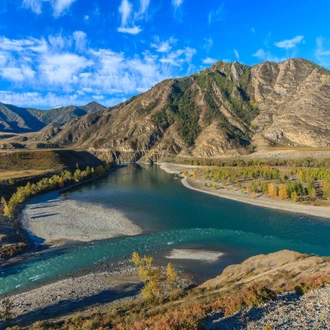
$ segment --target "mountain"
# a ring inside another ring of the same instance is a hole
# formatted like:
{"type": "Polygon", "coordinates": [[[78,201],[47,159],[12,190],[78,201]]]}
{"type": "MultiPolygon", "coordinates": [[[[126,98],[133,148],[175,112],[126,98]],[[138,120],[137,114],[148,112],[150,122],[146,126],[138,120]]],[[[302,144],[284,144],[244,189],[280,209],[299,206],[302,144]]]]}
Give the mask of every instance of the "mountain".
{"type": "Polygon", "coordinates": [[[105,109],[105,107],[95,102],[92,102],[84,106],[75,106],[59,107],[49,110],[39,110],[31,108],[22,108],[11,105],[0,103],[0,132],[20,133],[35,132],[40,130],[49,124],[56,124],[60,126],[75,118],[97,111],[105,109]]]}
{"type": "MultiPolygon", "coordinates": [[[[49,142],[53,142],[63,146],[77,147],[104,154],[123,161],[146,160],[158,160],[171,157],[216,158],[226,155],[240,155],[271,145],[323,147],[330,145],[330,72],[314,63],[301,59],[291,59],[280,63],[265,62],[251,67],[236,62],[232,63],[217,62],[211,67],[199,73],[180,79],[169,79],[156,85],[148,91],[116,106],[75,119],[47,134],[49,142]]],[[[45,131],[41,131],[33,135],[33,141],[45,140],[45,131]]]]}

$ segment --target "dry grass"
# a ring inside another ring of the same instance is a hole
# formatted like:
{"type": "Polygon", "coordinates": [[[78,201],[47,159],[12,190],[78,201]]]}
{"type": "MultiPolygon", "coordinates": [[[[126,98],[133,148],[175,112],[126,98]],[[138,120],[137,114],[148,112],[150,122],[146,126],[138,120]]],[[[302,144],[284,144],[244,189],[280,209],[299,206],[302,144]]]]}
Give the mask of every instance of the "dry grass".
{"type": "Polygon", "coordinates": [[[285,151],[289,150],[298,151],[316,151],[314,152],[321,151],[330,151],[330,147],[314,147],[296,146],[273,146],[265,148],[265,150],[270,151],[276,150],[281,151],[281,150],[285,151]]]}
{"type": "Polygon", "coordinates": [[[7,180],[11,178],[14,179],[18,178],[22,178],[40,175],[46,174],[50,171],[48,170],[25,170],[23,171],[12,171],[0,172],[0,181],[7,180]]]}

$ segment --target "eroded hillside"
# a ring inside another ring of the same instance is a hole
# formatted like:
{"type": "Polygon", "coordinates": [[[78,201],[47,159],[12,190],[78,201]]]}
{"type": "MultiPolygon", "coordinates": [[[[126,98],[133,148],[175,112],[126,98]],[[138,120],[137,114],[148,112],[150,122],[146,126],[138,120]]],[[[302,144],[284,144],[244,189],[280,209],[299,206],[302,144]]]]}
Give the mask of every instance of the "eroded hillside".
{"type": "Polygon", "coordinates": [[[251,67],[237,63],[229,63],[217,62],[210,68],[186,78],[165,80],[148,91],[114,107],[75,119],[61,127],[49,127],[29,137],[29,141],[48,141],[59,145],[88,149],[96,153],[102,153],[122,161],[155,161],[174,157],[197,158],[217,158],[230,155],[237,156],[275,144],[294,146],[325,147],[330,145],[329,139],[330,105],[330,72],[308,61],[301,59],[291,59],[278,64],[267,62],[251,67]]]}

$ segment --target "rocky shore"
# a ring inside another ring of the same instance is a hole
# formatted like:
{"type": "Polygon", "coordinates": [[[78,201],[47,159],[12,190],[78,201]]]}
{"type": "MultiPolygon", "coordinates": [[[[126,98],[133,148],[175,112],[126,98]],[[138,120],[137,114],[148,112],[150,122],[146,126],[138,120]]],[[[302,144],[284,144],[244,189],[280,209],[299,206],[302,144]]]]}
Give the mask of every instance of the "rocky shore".
{"type": "Polygon", "coordinates": [[[258,330],[269,329],[284,329],[288,330],[295,329],[330,329],[330,286],[312,291],[300,297],[293,292],[286,293],[278,296],[277,300],[266,302],[263,306],[256,308],[246,309],[228,317],[223,317],[222,313],[216,312],[203,322],[204,327],[208,330],[214,330],[219,329],[223,330],[242,329],[258,330]]]}
{"type": "MultiPolygon", "coordinates": [[[[115,300],[119,303],[124,299],[129,301],[139,294],[141,286],[136,270],[129,261],[124,260],[110,265],[110,271],[99,271],[79,277],[73,277],[62,280],[25,292],[10,296],[10,299],[13,303],[13,312],[15,316],[10,324],[28,325],[38,320],[43,320],[72,313],[76,311],[89,308],[96,305],[112,302],[115,300]]],[[[0,321],[0,330],[2,325],[0,321]]]]}

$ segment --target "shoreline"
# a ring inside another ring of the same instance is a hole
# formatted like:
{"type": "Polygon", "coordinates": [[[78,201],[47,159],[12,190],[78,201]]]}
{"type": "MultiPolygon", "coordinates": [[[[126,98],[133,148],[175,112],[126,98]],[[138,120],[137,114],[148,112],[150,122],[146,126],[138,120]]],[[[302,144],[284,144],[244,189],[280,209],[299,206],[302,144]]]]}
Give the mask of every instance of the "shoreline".
{"type": "MultiPolygon", "coordinates": [[[[278,200],[273,200],[264,196],[261,196],[254,198],[241,192],[236,190],[222,189],[214,191],[210,188],[205,187],[203,181],[197,181],[190,178],[182,178],[181,182],[186,188],[219,197],[256,206],[299,214],[308,215],[321,218],[330,219],[330,208],[321,206],[305,205],[288,201],[278,200]]],[[[198,168],[202,166],[172,164],[168,163],[159,163],[161,169],[170,174],[178,174],[186,169],[198,168]]]]}
{"type": "Polygon", "coordinates": [[[124,260],[113,263],[108,271],[98,271],[76,277],[70,277],[48,284],[42,285],[36,288],[9,295],[10,299],[13,303],[13,311],[15,315],[10,325],[18,324],[23,325],[30,324],[35,321],[44,320],[60,317],[90,308],[104,304],[118,304],[135,300],[140,294],[141,283],[136,270],[129,261],[124,260]]]}
{"type": "Polygon", "coordinates": [[[86,242],[122,236],[131,236],[141,234],[142,230],[119,211],[112,209],[103,208],[102,206],[88,203],[82,203],[66,198],[60,194],[60,190],[33,198],[25,204],[21,211],[21,226],[28,234],[30,239],[38,246],[44,244],[52,246],[59,246],[71,241],[86,242]]]}

